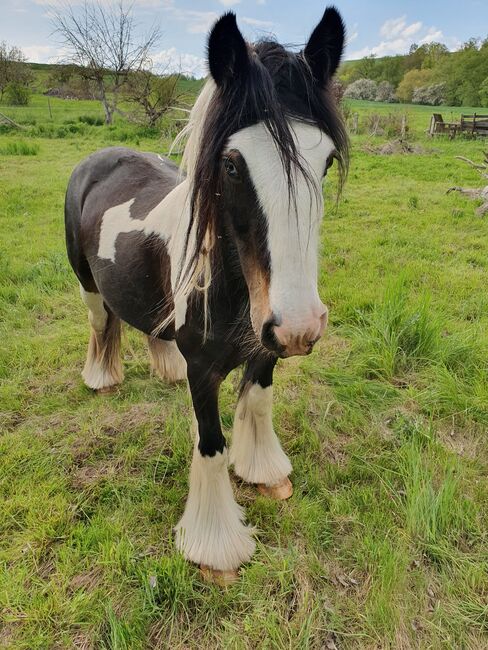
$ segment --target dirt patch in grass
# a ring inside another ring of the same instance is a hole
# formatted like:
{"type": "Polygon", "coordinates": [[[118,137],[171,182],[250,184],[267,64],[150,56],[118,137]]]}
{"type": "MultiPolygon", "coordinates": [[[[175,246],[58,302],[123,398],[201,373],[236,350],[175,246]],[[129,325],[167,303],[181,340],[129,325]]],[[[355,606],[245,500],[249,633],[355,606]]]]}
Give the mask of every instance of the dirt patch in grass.
{"type": "Polygon", "coordinates": [[[443,421],[436,427],[436,431],[439,441],[449,450],[460,456],[473,460],[485,458],[486,448],[486,432],[474,432],[467,429],[464,429],[449,421],[443,421]]]}
{"type": "Polygon", "coordinates": [[[101,578],[103,572],[101,567],[97,566],[89,570],[73,576],[69,583],[69,589],[73,592],[82,589],[88,591],[92,591],[100,584],[101,578]]]}
{"type": "Polygon", "coordinates": [[[407,154],[428,155],[428,154],[437,153],[437,150],[423,147],[422,145],[412,143],[399,139],[389,141],[379,146],[375,146],[368,144],[364,145],[363,150],[368,153],[380,155],[407,154]]]}

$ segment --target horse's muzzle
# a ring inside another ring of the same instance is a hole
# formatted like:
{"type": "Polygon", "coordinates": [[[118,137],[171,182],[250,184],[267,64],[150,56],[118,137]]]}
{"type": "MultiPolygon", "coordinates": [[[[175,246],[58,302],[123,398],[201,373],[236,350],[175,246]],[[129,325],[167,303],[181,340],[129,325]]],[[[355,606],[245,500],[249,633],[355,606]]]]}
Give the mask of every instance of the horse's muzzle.
{"type": "Polygon", "coordinates": [[[315,344],[320,338],[327,324],[328,316],[327,308],[321,304],[321,309],[317,311],[319,315],[312,315],[308,318],[302,320],[298,323],[294,324],[284,319],[280,322],[274,315],[265,322],[262,328],[261,339],[262,344],[268,349],[283,358],[299,355],[301,356],[310,354],[315,344]]]}

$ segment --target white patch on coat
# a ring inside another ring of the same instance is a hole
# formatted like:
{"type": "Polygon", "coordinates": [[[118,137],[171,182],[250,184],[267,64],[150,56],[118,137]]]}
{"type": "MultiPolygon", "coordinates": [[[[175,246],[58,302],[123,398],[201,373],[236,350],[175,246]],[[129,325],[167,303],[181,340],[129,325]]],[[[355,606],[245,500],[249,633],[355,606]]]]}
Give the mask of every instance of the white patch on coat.
{"type": "Polygon", "coordinates": [[[184,513],[180,521],[175,528],[177,547],[187,559],[197,564],[208,566],[214,569],[226,571],[234,570],[251,558],[255,548],[252,528],[244,524],[244,509],[235,502],[228,472],[228,458],[226,448],[222,453],[218,452],[212,457],[201,455],[198,449],[198,435],[196,438],[190,475],[189,493],[184,513]]]}
{"type": "MultiPolygon", "coordinates": [[[[187,261],[184,257],[184,247],[190,214],[188,197],[189,191],[189,181],[184,181],[178,185],[156,206],[150,211],[144,219],[136,219],[131,217],[130,210],[135,198],[106,210],[102,217],[98,251],[98,257],[102,259],[108,259],[115,263],[116,257],[117,238],[121,233],[142,232],[145,236],[156,235],[161,238],[165,245],[170,259],[171,269],[171,284],[174,294],[176,319],[175,324],[176,330],[185,323],[187,295],[175,291],[180,267],[187,261]]],[[[193,236],[192,230],[189,243],[189,250],[192,250],[193,236]]]]}
{"type": "Polygon", "coordinates": [[[243,392],[236,408],[230,454],[230,461],[234,466],[235,473],[247,482],[254,483],[261,483],[272,486],[277,484],[291,473],[292,469],[291,463],[282,448],[273,427],[272,416],[273,386],[263,388],[258,384],[253,384],[243,392]]]}
{"type": "Polygon", "coordinates": [[[262,122],[243,129],[232,136],[227,145],[227,150],[236,149],[242,154],[246,162],[262,210],[267,220],[271,273],[269,293],[270,307],[277,317],[284,317],[298,328],[307,316],[311,304],[320,304],[317,288],[317,278],[319,227],[323,214],[322,180],[328,158],[335,148],[332,139],[314,125],[289,120],[302,164],[312,178],[312,187],[303,174],[298,171],[294,172],[294,184],[295,204],[292,197],[281,158],[272,137],[262,122]]]}
{"type": "Polygon", "coordinates": [[[80,283],[80,293],[82,300],[89,311],[88,318],[89,316],[89,321],[93,329],[97,332],[103,332],[107,323],[108,315],[105,309],[102,297],[100,293],[90,292],[86,291],[80,283]]]}

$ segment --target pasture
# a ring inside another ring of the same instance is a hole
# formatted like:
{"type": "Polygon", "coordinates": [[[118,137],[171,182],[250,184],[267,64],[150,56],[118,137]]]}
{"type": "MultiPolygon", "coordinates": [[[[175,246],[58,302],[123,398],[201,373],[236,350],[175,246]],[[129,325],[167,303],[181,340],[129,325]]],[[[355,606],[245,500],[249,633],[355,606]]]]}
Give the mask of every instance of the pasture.
{"type": "MultiPolygon", "coordinates": [[[[118,120],[112,128],[98,124],[102,111],[96,102],[51,99],[51,118],[45,97],[35,95],[31,107],[1,110],[25,126],[24,131],[0,131],[0,647],[16,649],[132,649],[155,648],[315,649],[432,648],[482,649],[488,647],[488,222],[475,215],[476,203],[445,191],[452,185],[480,186],[478,174],[454,156],[480,160],[486,141],[426,137],[431,107],[407,107],[410,141],[423,148],[423,153],[383,156],[371,151],[391,137],[353,135],[350,174],[339,205],[335,204],[335,170],[327,186],[319,290],[330,311],[330,326],[311,356],[280,362],[275,377],[275,427],[293,464],[294,496],[287,502],[273,502],[234,479],[235,495],[258,530],[258,551],[237,584],[225,590],[202,582],[198,570],[174,551],[172,530],[183,510],[191,452],[189,399],[185,385],[168,386],[150,375],[144,337],[126,327],[124,334],[125,381],[114,396],[94,396],[80,378],[88,340],[87,315],[64,250],[63,196],[72,168],[86,155],[104,146],[123,145],[165,154],[177,126],[168,120],[161,134],[118,120]]],[[[226,380],[220,399],[224,430],[230,438],[239,376],[236,372],[226,380]]],[[[351,111],[389,114],[405,107],[351,102],[351,111]]],[[[474,109],[439,108],[447,120],[474,109]]]]}

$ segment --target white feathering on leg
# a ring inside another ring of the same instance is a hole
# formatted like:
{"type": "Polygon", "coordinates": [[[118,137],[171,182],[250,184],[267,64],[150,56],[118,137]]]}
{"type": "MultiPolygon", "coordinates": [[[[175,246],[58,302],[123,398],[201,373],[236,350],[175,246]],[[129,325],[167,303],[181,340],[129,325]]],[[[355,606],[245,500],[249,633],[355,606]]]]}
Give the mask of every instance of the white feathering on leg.
{"type": "Polygon", "coordinates": [[[213,457],[201,455],[196,440],[190,474],[190,486],[184,514],[175,528],[176,536],[176,545],[186,558],[194,563],[207,566],[217,570],[228,571],[234,570],[251,558],[255,548],[253,536],[254,529],[244,524],[244,509],[235,502],[229,477],[227,451],[224,447],[223,453],[217,452],[213,457]]]}
{"type": "Polygon", "coordinates": [[[148,346],[151,369],[156,374],[162,379],[170,383],[185,380],[187,376],[185,359],[179,350],[175,340],[167,341],[148,336],[148,346]]]}
{"type": "Polygon", "coordinates": [[[243,392],[237,406],[234,422],[232,442],[230,453],[230,461],[234,466],[235,473],[247,482],[271,485],[275,485],[289,475],[292,470],[291,463],[282,448],[274,430],[272,420],[272,409],[273,387],[262,388],[259,384],[253,384],[243,392]]]}

